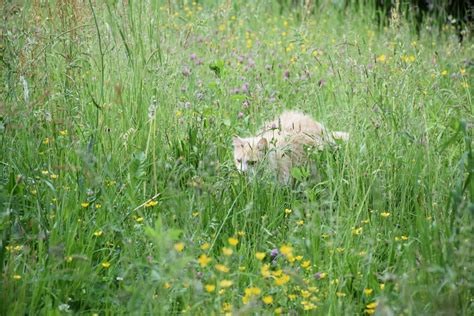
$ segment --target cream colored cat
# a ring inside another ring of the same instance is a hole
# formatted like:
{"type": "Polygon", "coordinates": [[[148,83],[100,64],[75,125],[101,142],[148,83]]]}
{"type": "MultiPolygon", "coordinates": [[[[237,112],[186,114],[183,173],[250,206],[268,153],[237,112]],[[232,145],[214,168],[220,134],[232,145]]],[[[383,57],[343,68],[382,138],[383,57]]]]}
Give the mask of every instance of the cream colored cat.
{"type": "Polygon", "coordinates": [[[275,171],[281,181],[288,182],[292,167],[302,163],[304,160],[304,146],[314,146],[321,149],[326,145],[335,145],[335,139],[340,139],[346,141],[349,139],[349,134],[345,132],[328,132],[322,124],[317,122],[310,117],[300,112],[294,111],[285,111],[276,119],[263,125],[256,137],[245,138],[235,137],[233,139],[235,165],[240,172],[254,171],[255,166],[266,159],[271,169],[275,171]]]}

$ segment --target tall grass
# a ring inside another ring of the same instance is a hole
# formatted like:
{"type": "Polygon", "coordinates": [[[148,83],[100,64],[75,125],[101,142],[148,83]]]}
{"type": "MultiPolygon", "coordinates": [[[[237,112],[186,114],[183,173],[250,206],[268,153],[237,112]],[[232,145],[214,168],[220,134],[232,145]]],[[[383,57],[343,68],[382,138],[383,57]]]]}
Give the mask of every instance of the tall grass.
{"type": "Polygon", "coordinates": [[[168,314],[172,313],[207,314],[291,313],[296,314],[472,314],[472,217],[473,171],[472,134],[472,41],[460,42],[449,24],[440,30],[425,24],[418,38],[412,24],[405,17],[393,18],[390,25],[380,30],[373,20],[374,9],[349,6],[345,11],[327,1],[314,14],[284,9],[276,2],[176,2],[164,1],[59,2],[3,3],[1,119],[0,254],[2,314],[168,314]],[[260,124],[286,109],[301,109],[333,129],[351,133],[351,141],[336,149],[307,153],[310,164],[293,170],[294,183],[284,187],[268,174],[250,178],[237,173],[232,163],[232,135],[252,135],[260,124]],[[317,177],[311,174],[312,165],[318,167],[317,177]]]}

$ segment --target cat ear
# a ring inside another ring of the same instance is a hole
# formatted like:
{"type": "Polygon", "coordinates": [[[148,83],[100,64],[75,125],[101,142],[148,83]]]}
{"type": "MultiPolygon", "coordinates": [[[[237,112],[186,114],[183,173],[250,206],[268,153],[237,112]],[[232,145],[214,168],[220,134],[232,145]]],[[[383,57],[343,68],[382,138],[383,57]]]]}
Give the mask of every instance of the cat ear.
{"type": "Polygon", "coordinates": [[[266,150],[268,146],[268,142],[266,138],[261,138],[258,143],[257,146],[257,148],[261,151],[262,151],[266,150]]]}
{"type": "Polygon", "coordinates": [[[243,144],[243,140],[240,137],[236,136],[234,136],[233,139],[233,144],[235,147],[240,146],[244,145],[243,144]]]}

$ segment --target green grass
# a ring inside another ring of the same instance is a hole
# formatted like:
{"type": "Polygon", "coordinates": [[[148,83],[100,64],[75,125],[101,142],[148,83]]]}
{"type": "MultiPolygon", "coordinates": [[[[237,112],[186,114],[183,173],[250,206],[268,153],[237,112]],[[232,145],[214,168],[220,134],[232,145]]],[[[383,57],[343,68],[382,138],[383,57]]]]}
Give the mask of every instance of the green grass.
{"type": "Polygon", "coordinates": [[[0,204],[0,313],[5,315],[38,314],[179,314],[283,314],[362,315],[375,311],[381,315],[468,315],[473,313],[473,230],[472,71],[473,41],[459,43],[452,27],[423,26],[419,37],[405,17],[380,30],[374,21],[372,7],[341,9],[327,1],[311,16],[298,9],[281,13],[277,3],[217,5],[211,0],[181,6],[173,2],[62,2],[46,4],[3,3],[2,49],[0,204]],[[248,178],[237,173],[232,161],[232,135],[251,136],[262,122],[273,117],[285,109],[302,109],[332,129],[351,132],[351,141],[337,150],[309,153],[309,159],[320,171],[315,179],[304,165],[293,172],[297,178],[291,186],[283,186],[267,176],[248,178]],[[270,260],[272,249],[286,252],[270,260]],[[228,272],[215,270],[216,264],[226,265],[228,272]],[[256,252],[266,253],[262,262],[256,258],[256,252]],[[262,302],[267,295],[273,298],[271,305],[262,302]],[[239,240],[237,245],[229,245],[229,237],[239,240]],[[205,267],[203,254],[212,259],[205,267]]]}

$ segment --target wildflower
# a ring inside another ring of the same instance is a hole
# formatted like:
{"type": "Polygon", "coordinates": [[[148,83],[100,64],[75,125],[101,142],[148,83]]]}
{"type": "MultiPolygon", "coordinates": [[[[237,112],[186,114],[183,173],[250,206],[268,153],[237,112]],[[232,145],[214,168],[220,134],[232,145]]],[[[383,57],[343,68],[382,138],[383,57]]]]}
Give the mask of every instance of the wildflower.
{"type": "Polygon", "coordinates": [[[66,130],[60,130],[59,132],[61,136],[67,136],[68,135],[68,131],[66,130]]]}
{"type": "Polygon", "coordinates": [[[232,305],[228,303],[223,303],[222,307],[222,311],[225,312],[231,312],[232,310],[232,305]]]}
{"type": "Polygon", "coordinates": [[[43,140],[43,144],[46,145],[48,145],[50,141],[51,140],[47,137],[43,140]]]}
{"type": "Polygon", "coordinates": [[[144,220],[144,218],[140,216],[136,218],[136,222],[138,223],[142,223],[144,220]]]}
{"type": "Polygon", "coordinates": [[[231,237],[229,238],[228,239],[228,243],[232,246],[236,246],[239,242],[239,240],[235,238],[231,237]]]}
{"type": "Polygon", "coordinates": [[[365,288],[364,290],[364,294],[367,296],[371,295],[373,291],[373,289],[369,288],[365,288]]]}
{"type": "Polygon", "coordinates": [[[357,236],[361,234],[362,232],[362,227],[358,227],[360,228],[353,228],[352,230],[352,234],[357,236]]]}
{"type": "Polygon", "coordinates": [[[280,247],[280,251],[282,255],[287,256],[292,254],[293,248],[291,246],[285,245],[283,245],[280,247]]]}
{"type": "Polygon", "coordinates": [[[229,272],[229,268],[226,266],[221,264],[217,264],[215,267],[215,269],[221,272],[225,273],[229,272]]]}
{"type": "Polygon", "coordinates": [[[273,297],[269,295],[268,296],[264,296],[262,299],[263,303],[267,305],[272,304],[273,302],[273,297]]]}
{"type": "Polygon", "coordinates": [[[311,310],[316,308],[316,304],[315,306],[313,303],[305,301],[302,301],[301,304],[303,305],[303,309],[306,310],[311,310]]]}
{"type": "Polygon", "coordinates": [[[111,263],[107,261],[105,261],[101,263],[101,265],[104,269],[108,269],[111,265],[111,263]]]}
{"type": "Polygon", "coordinates": [[[210,248],[210,244],[206,242],[202,244],[200,248],[202,249],[200,250],[206,250],[210,248]]]}
{"type": "Polygon", "coordinates": [[[385,285],[386,284],[382,283],[379,285],[380,289],[380,290],[384,290],[385,286],[385,285]]]}
{"type": "Polygon", "coordinates": [[[375,309],[365,309],[365,313],[369,314],[370,315],[375,313],[375,309]]]}
{"type": "Polygon", "coordinates": [[[304,224],[304,220],[298,220],[296,223],[297,225],[302,226],[304,224]]]}
{"type": "Polygon", "coordinates": [[[380,215],[385,218],[389,217],[390,215],[390,213],[385,211],[386,212],[382,212],[380,215]]]}
{"type": "Polygon", "coordinates": [[[284,274],[280,277],[275,279],[275,285],[280,286],[285,284],[289,282],[290,278],[288,275],[284,274]]]}
{"type": "Polygon", "coordinates": [[[73,257],[71,256],[66,256],[65,259],[66,262],[69,263],[73,261],[73,257]]]}
{"type": "Polygon", "coordinates": [[[341,292],[336,292],[336,296],[339,297],[344,297],[347,295],[345,293],[341,292]]]}
{"type": "Polygon", "coordinates": [[[271,276],[271,274],[269,270],[269,264],[264,264],[261,268],[261,273],[264,278],[267,278],[271,276]]]}
{"type": "Polygon", "coordinates": [[[283,312],[281,307],[279,307],[275,309],[274,312],[277,316],[278,315],[282,314],[282,312],[283,312]]]}
{"type": "Polygon", "coordinates": [[[318,272],[313,276],[317,279],[323,279],[327,277],[327,273],[323,272],[318,272]]]}
{"type": "Polygon", "coordinates": [[[257,252],[255,256],[256,256],[257,260],[261,261],[265,258],[266,254],[263,252],[257,252]]]}
{"type": "Polygon", "coordinates": [[[87,208],[88,207],[90,203],[88,202],[85,202],[81,203],[81,205],[83,208],[87,208]]]}
{"type": "Polygon", "coordinates": [[[49,173],[49,171],[48,170],[44,170],[40,172],[44,175],[48,175],[49,173]]]}
{"type": "Polygon", "coordinates": [[[231,287],[233,284],[233,282],[229,280],[223,280],[219,283],[220,287],[225,288],[231,287]]]}
{"type": "Polygon", "coordinates": [[[311,262],[310,260],[306,260],[308,261],[304,261],[301,265],[301,268],[305,269],[309,269],[311,266],[311,262]]]}
{"type": "Polygon", "coordinates": [[[202,254],[198,259],[198,262],[202,268],[206,267],[211,260],[212,262],[212,258],[208,257],[206,254],[202,254]]]}
{"type": "Polygon", "coordinates": [[[196,217],[200,215],[198,211],[194,212],[192,214],[193,217],[196,217]]]}
{"type": "Polygon", "coordinates": [[[304,298],[309,298],[307,297],[311,296],[310,292],[305,290],[301,290],[300,293],[301,291],[301,296],[304,298]]]}
{"type": "Polygon", "coordinates": [[[337,247],[336,250],[339,254],[340,253],[344,252],[345,249],[342,247],[337,247]]]}
{"type": "Polygon", "coordinates": [[[462,87],[467,89],[468,87],[469,89],[469,84],[466,82],[464,82],[460,85],[462,85],[462,87]]]}
{"type": "Polygon", "coordinates": [[[382,55],[379,55],[376,59],[377,63],[378,62],[384,63],[386,61],[386,57],[383,53],[382,55]]]}
{"type": "Polygon", "coordinates": [[[303,258],[303,256],[299,255],[294,258],[298,261],[301,261],[303,258]]]}
{"type": "Polygon", "coordinates": [[[283,270],[279,269],[280,270],[272,271],[271,274],[272,275],[276,277],[280,277],[283,273],[283,270]]]}
{"type": "Polygon", "coordinates": [[[215,291],[216,286],[211,284],[207,284],[206,286],[205,284],[205,288],[208,293],[211,293],[215,291]]]}
{"type": "Polygon", "coordinates": [[[297,295],[295,294],[288,294],[288,298],[291,300],[293,300],[297,298],[297,295]]]}
{"type": "Polygon", "coordinates": [[[96,203],[95,206],[96,209],[99,209],[103,206],[99,203],[96,203]]]}
{"type": "Polygon", "coordinates": [[[150,207],[155,206],[159,203],[156,201],[151,200],[151,201],[148,202],[143,205],[146,207],[150,207]]]}
{"type": "Polygon", "coordinates": [[[176,243],[174,246],[174,249],[178,252],[182,252],[184,250],[185,244],[182,242],[178,242],[180,243],[176,243]]]}
{"type": "Polygon", "coordinates": [[[163,286],[166,290],[167,289],[171,288],[171,284],[169,282],[165,282],[163,286]]]}
{"type": "Polygon", "coordinates": [[[241,237],[245,236],[245,232],[243,231],[239,231],[238,230],[237,235],[241,237]]]}
{"type": "Polygon", "coordinates": [[[292,210],[287,208],[286,207],[284,211],[286,216],[290,215],[292,212],[292,210]]]}
{"type": "Polygon", "coordinates": [[[375,309],[378,305],[378,303],[377,302],[373,302],[366,305],[367,310],[368,309],[375,309]]]}
{"type": "Polygon", "coordinates": [[[99,230],[100,231],[96,231],[93,233],[95,237],[99,237],[103,235],[103,231],[99,230]]]}
{"type": "Polygon", "coordinates": [[[175,115],[178,119],[179,118],[183,115],[182,111],[178,111],[180,110],[176,111],[175,115]]]}
{"type": "Polygon", "coordinates": [[[466,69],[462,68],[461,67],[460,72],[461,76],[464,76],[466,72],[466,69]]]}
{"type": "Polygon", "coordinates": [[[367,255],[367,252],[365,251],[361,251],[357,254],[362,257],[363,257],[367,255]]]}
{"type": "Polygon", "coordinates": [[[273,248],[275,249],[272,249],[271,253],[271,257],[274,258],[277,256],[278,256],[279,252],[277,248],[273,248]]]}
{"type": "Polygon", "coordinates": [[[244,113],[243,112],[239,112],[237,117],[239,118],[237,119],[242,119],[244,117],[244,113]]]}
{"type": "Polygon", "coordinates": [[[233,254],[233,250],[229,248],[225,247],[224,248],[223,246],[222,251],[225,256],[231,256],[233,254]]]}
{"type": "Polygon", "coordinates": [[[408,236],[402,235],[401,238],[403,241],[407,241],[408,240],[408,236]]]}
{"type": "Polygon", "coordinates": [[[441,73],[441,76],[445,76],[449,73],[448,72],[447,70],[443,70],[441,73]]]}
{"type": "Polygon", "coordinates": [[[15,274],[14,276],[13,274],[13,279],[15,280],[19,280],[23,277],[21,275],[15,274]]]}

